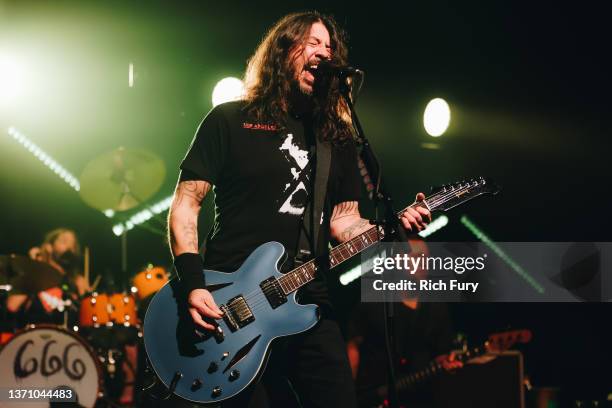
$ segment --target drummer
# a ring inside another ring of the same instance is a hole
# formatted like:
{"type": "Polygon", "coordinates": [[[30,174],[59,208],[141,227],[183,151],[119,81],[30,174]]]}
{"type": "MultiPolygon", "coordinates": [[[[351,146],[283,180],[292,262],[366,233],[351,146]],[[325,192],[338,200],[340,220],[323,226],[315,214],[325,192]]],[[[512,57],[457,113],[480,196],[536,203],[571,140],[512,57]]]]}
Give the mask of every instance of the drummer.
{"type": "MultiPolygon", "coordinates": [[[[89,290],[88,282],[80,272],[81,259],[80,246],[76,234],[73,230],[66,228],[57,228],[47,233],[41,245],[30,249],[29,256],[35,260],[47,263],[59,271],[64,277],[64,281],[61,287],[50,288],[41,292],[34,296],[30,296],[26,294],[14,294],[9,296],[7,300],[7,309],[11,312],[23,316],[18,320],[24,320],[23,323],[63,323],[64,315],[61,311],[64,299],[77,300],[77,295],[81,296],[89,290]]],[[[36,280],[36,275],[31,277],[36,280]]]]}

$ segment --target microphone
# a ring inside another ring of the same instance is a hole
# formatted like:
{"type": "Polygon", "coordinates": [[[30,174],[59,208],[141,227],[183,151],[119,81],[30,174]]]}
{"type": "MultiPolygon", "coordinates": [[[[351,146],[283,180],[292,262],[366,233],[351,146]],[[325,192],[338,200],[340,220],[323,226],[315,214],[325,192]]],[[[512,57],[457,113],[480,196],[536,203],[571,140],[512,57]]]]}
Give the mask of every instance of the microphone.
{"type": "Polygon", "coordinates": [[[327,76],[331,76],[341,78],[346,78],[355,75],[363,75],[363,71],[354,67],[347,65],[340,65],[333,62],[326,60],[322,60],[313,71],[314,71],[315,75],[327,76]]]}

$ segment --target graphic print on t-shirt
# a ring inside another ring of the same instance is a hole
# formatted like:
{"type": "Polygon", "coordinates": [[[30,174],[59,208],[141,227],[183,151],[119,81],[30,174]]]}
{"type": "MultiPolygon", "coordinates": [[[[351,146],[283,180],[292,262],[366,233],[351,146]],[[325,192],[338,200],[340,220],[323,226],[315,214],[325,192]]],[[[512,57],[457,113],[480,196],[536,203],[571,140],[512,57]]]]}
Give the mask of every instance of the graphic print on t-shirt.
{"type": "Polygon", "coordinates": [[[281,198],[278,202],[283,202],[277,212],[294,215],[302,215],[306,206],[308,192],[306,186],[310,181],[310,169],[308,151],[303,149],[293,141],[293,134],[289,133],[282,144],[279,149],[290,164],[290,181],[286,183],[281,198]]]}

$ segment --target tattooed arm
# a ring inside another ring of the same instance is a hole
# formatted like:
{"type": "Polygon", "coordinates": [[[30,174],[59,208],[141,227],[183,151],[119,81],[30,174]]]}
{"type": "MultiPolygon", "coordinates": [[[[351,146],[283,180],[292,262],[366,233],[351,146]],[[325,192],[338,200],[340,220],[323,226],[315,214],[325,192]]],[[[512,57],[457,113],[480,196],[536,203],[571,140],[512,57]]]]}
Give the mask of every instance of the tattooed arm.
{"type": "Polygon", "coordinates": [[[358,201],[346,201],[338,204],[334,207],[330,221],[331,237],[337,241],[341,242],[345,242],[373,227],[368,220],[361,218],[358,207],[358,201]]]}
{"type": "Polygon", "coordinates": [[[175,257],[184,253],[198,253],[199,248],[197,228],[198,218],[202,203],[211,186],[209,182],[198,180],[190,180],[188,181],[180,181],[177,185],[169,212],[168,223],[169,240],[172,253],[175,257]]]}
{"type": "MultiPolygon", "coordinates": [[[[198,216],[201,209],[202,202],[211,187],[210,183],[199,180],[190,180],[188,181],[180,181],[177,185],[169,213],[168,226],[170,244],[172,253],[175,258],[175,265],[180,276],[176,258],[180,255],[194,257],[189,254],[198,254],[198,239],[197,228],[198,216]]],[[[223,314],[216,304],[210,292],[202,288],[196,288],[189,291],[187,301],[189,305],[188,309],[195,323],[208,330],[216,329],[207,319],[218,319],[223,314]]],[[[193,272],[193,268],[201,272],[201,266],[195,267],[183,272],[193,272]]]]}
{"type": "MultiPolygon", "coordinates": [[[[332,238],[340,242],[345,242],[373,227],[368,220],[362,218],[359,212],[357,201],[346,201],[338,204],[334,207],[330,221],[330,228],[332,238]]],[[[406,230],[418,232],[424,229],[431,220],[430,212],[427,209],[420,207],[415,208],[409,208],[401,215],[400,220],[406,230]]],[[[416,197],[416,201],[422,201],[426,196],[422,193],[418,193],[416,197]]]]}

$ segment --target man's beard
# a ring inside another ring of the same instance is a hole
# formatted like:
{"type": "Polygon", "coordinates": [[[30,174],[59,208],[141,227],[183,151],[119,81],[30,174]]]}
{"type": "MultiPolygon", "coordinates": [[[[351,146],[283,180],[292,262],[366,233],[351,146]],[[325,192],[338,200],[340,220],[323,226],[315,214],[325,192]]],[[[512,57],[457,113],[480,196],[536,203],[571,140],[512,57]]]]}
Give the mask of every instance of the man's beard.
{"type": "Polygon", "coordinates": [[[304,87],[302,83],[299,79],[295,79],[292,81],[292,85],[291,87],[294,95],[299,95],[300,97],[311,98],[313,97],[313,87],[307,88],[304,87]]]}
{"type": "Polygon", "coordinates": [[[328,102],[330,90],[330,81],[324,78],[316,78],[312,86],[308,88],[304,88],[302,82],[297,79],[293,79],[291,86],[291,98],[294,104],[301,106],[305,109],[310,111],[321,110],[328,102]]]}
{"type": "Polygon", "coordinates": [[[55,262],[61,266],[64,270],[69,271],[74,269],[78,266],[79,262],[79,258],[77,254],[69,250],[59,254],[53,254],[53,258],[55,262]]]}

